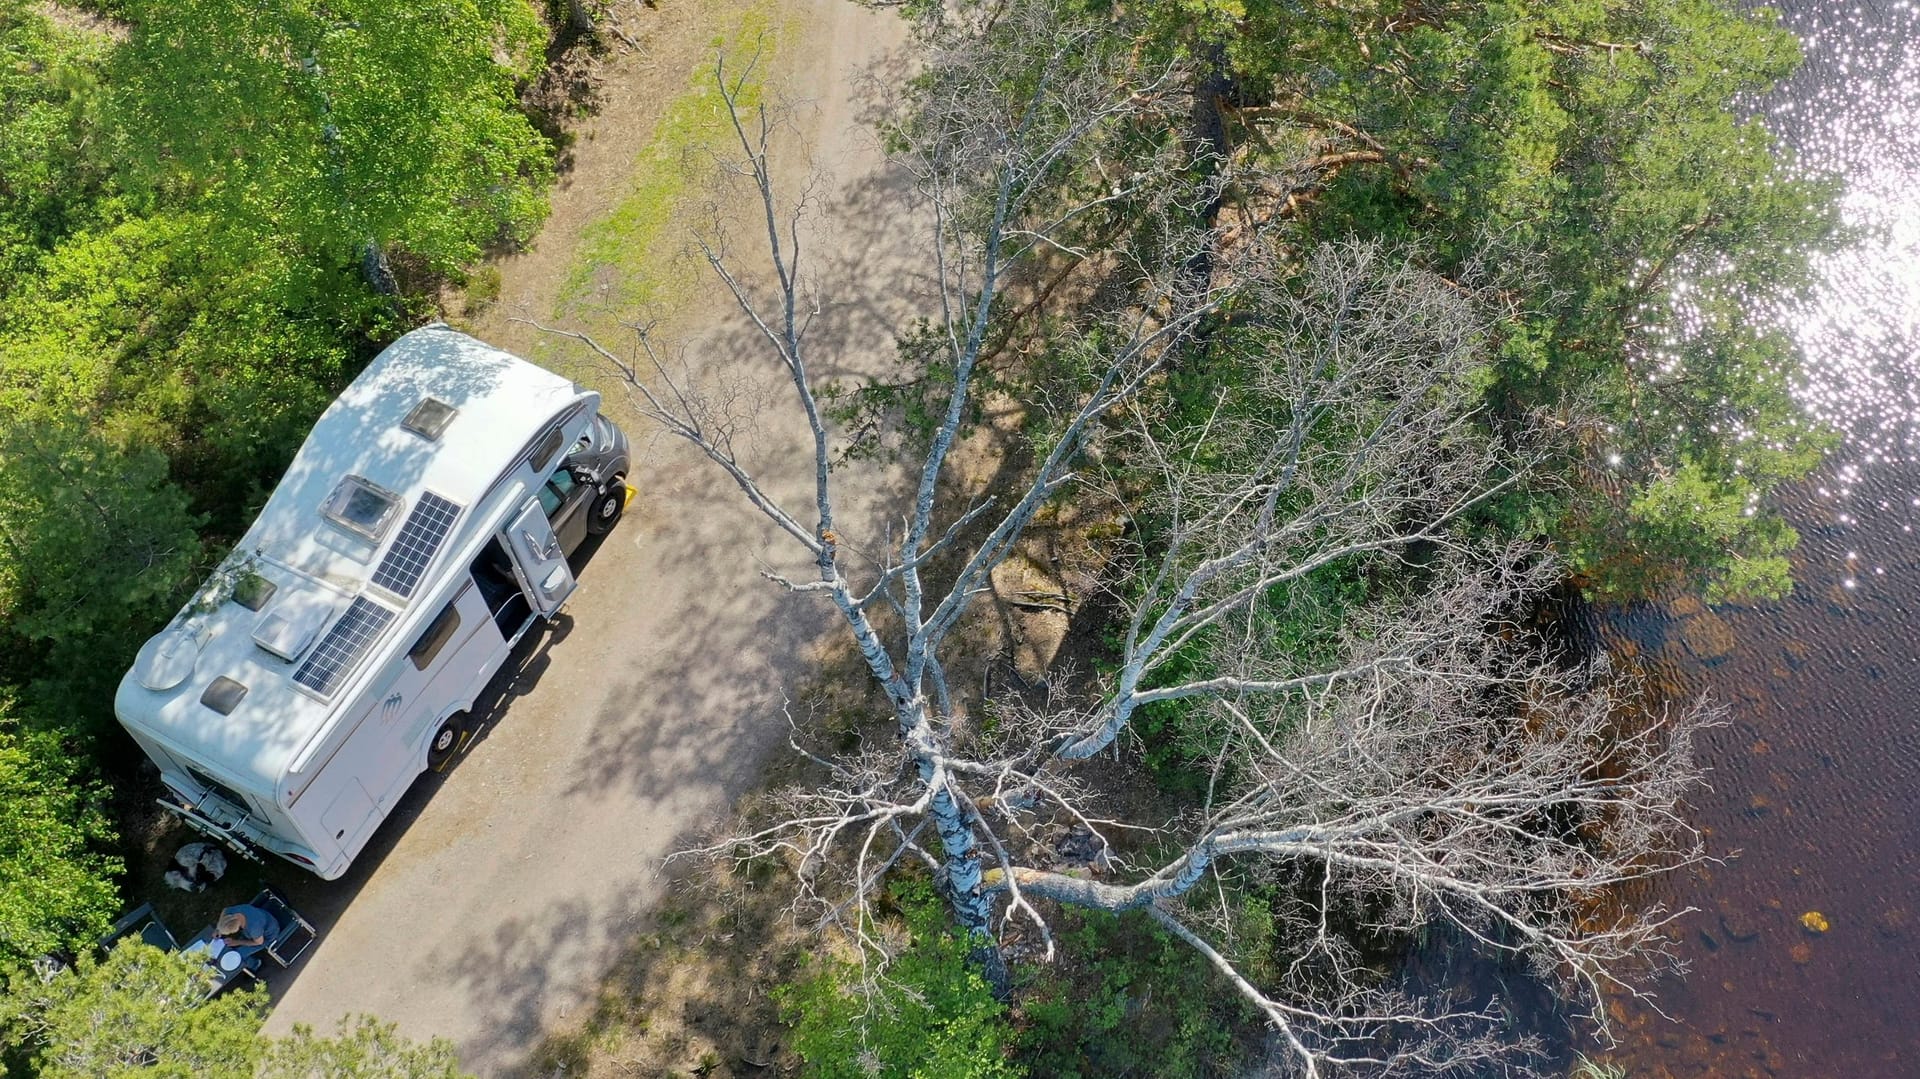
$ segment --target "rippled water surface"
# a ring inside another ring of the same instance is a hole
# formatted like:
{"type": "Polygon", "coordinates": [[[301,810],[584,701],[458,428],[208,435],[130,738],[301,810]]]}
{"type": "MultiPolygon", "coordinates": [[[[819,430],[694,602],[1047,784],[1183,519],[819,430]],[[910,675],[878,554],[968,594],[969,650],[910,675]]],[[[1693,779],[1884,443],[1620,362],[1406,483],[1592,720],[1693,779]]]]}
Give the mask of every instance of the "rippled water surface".
{"type": "Polygon", "coordinates": [[[1698,816],[1726,863],[1667,883],[1666,900],[1702,908],[1684,924],[1692,975],[1661,990],[1660,1004],[1679,1024],[1636,1010],[1619,1011],[1628,1040],[1612,1058],[1632,1075],[1920,1077],[1920,21],[1916,4],[1826,2],[1782,4],[1783,19],[1806,41],[1807,65],[1758,109],[1805,166],[1844,177],[1844,212],[1861,234],[1845,251],[1823,260],[1818,292],[1782,316],[1809,357],[1803,400],[1844,437],[1821,475],[1788,495],[1787,513],[1803,537],[1792,598],[1761,607],[1642,609],[1617,614],[1606,629],[1617,647],[1679,690],[1708,689],[1733,704],[1732,722],[1704,739],[1713,788],[1697,799],[1698,816]]]}

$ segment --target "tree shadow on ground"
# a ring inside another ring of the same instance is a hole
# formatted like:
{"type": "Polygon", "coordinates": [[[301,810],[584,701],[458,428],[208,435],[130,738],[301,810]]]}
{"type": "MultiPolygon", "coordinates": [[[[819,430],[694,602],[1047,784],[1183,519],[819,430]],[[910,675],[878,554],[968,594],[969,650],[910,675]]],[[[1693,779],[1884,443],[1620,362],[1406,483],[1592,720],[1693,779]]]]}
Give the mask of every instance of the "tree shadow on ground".
{"type": "Polygon", "coordinates": [[[786,917],[773,866],[760,864],[736,872],[732,867],[691,866],[673,879],[654,913],[615,944],[618,956],[584,1013],[535,1043],[523,1066],[506,1073],[513,1079],[543,1079],[555,1075],[587,1074],[596,1061],[616,1063],[626,1074],[693,1074],[715,1079],[792,1074],[799,1063],[787,1044],[773,990],[795,978],[816,940],[786,917]]]}

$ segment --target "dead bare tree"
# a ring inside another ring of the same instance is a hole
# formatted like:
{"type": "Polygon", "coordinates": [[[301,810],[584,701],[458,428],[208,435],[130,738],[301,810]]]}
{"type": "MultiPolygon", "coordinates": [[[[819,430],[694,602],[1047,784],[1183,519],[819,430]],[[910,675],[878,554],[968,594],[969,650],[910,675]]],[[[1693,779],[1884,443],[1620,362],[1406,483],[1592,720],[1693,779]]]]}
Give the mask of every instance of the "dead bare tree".
{"type": "Polygon", "coordinates": [[[802,900],[861,936],[869,894],[903,858],[927,864],[991,967],[1012,935],[1050,956],[1049,904],[1147,912],[1204,956],[1272,1021],[1296,1069],[1312,1076],[1331,1066],[1469,1070],[1516,1048],[1493,1037],[1494,1015],[1400,999],[1382,989],[1341,926],[1395,932],[1446,921],[1483,948],[1526,959],[1604,1022],[1599,993],[1628,981],[1629,961],[1664,959],[1661,911],[1620,911],[1603,901],[1611,888],[1701,857],[1700,841],[1678,810],[1703,709],[1622,725],[1620,684],[1597,671],[1556,667],[1513,620],[1555,571],[1542,552],[1475,541],[1458,524],[1526,467],[1475,421],[1476,382],[1488,319],[1471,293],[1376,247],[1349,243],[1292,253],[1243,228],[1227,248],[1198,211],[1231,176],[1196,168],[1178,139],[1142,139],[1182,114],[1183,72],[1145,69],[1091,27],[1034,0],[948,20],[924,34],[923,72],[893,137],[930,214],[939,365],[951,384],[898,525],[876,543],[851,543],[836,515],[835,435],[823,406],[808,331],[819,305],[808,289],[799,210],[783,212],[769,160],[773,126],[765,110],[741,107],[741,79],[719,72],[762,221],[771,288],[757,290],[723,237],[702,240],[706,258],[785,375],[812,437],[813,505],[782,505],[735,454],[733,425],[641,333],[637,360],[573,332],[628,377],[644,411],[712,459],[811,561],[810,576],[768,578],[828,602],[891,706],[898,742],[819,760],[832,781],[786,794],[783,820],[713,848],[726,856],[789,855],[802,900]],[[1043,506],[1069,492],[1095,498],[1118,467],[1130,486],[1113,494],[1138,520],[1118,669],[1088,697],[1002,707],[993,725],[961,723],[941,658],[962,619],[1043,506]],[[938,487],[973,400],[975,371],[1015,274],[1047,250],[1100,261],[1107,285],[1048,343],[1087,372],[1074,392],[1032,404],[1033,427],[1046,433],[1025,486],[1004,499],[982,495],[942,519],[938,487]],[[1217,725],[1220,753],[1207,802],[1171,825],[1110,820],[1080,761],[1115,748],[1143,706],[1190,701],[1217,725]],[[1290,882],[1303,898],[1279,929],[1287,959],[1275,984],[1254,985],[1223,941],[1232,928],[1196,891],[1229,870],[1290,882]],[[1358,565],[1391,566],[1395,585],[1346,619],[1334,646],[1303,658],[1271,645],[1277,603],[1318,571],[1358,565]],[[1246,373],[1236,398],[1184,430],[1144,415],[1144,401],[1205,334],[1206,359],[1246,373]],[[1065,820],[1090,839],[1079,865],[1045,859],[1037,831],[1065,820]],[[1126,240],[1098,253],[1073,247],[1088,220],[1128,214],[1126,240]],[[1204,281],[1190,272],[1200,251],[1210,252],[1204,281]]]}

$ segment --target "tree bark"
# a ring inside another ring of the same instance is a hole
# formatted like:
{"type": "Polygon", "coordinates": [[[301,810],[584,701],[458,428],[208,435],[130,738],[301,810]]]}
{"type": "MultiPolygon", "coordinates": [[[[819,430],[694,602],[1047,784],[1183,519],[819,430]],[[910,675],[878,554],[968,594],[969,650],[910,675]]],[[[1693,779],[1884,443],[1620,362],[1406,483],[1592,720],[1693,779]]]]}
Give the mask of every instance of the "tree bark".
{"type": "Polygon", "coordinates": [[[361,272],[364,280],[376,294],[387,297],[396,297],[399,291],[396,280],[382,246],[378,240],[370,237],[361,246],[361,272]]]}

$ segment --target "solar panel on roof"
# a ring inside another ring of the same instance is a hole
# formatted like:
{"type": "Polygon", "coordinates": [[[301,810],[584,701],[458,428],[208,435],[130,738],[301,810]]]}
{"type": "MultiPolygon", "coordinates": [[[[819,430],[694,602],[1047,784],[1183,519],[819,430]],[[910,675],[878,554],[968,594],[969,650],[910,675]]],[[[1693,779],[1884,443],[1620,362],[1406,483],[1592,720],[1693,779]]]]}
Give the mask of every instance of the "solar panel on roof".
{"type": "Polygon", "coordinates": [[[359,596],[333,625],[308,657],[294,673],[293,680],[323,696],[330,696],[366,653],[377,636],[392,621],[395,611],[359,596]]]}
{"type": "Polygon", "coordinates": [[[372,583],[401,597],[410,597],[458,516],[460,506],[433,493],[423,493],[394,541],[371,578],[372,583]]]}

